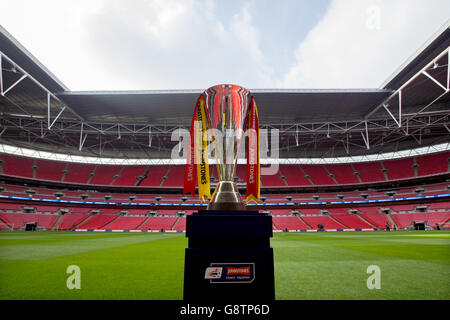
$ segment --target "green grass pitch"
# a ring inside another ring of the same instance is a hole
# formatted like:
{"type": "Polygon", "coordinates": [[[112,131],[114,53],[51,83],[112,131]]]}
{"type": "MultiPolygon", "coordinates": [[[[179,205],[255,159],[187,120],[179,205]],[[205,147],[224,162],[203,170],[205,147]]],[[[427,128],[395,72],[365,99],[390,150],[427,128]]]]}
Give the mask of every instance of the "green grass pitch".
{"type": "MultiPolygon", "coordinates": [[[[0,232],[0,299],[134,299],[165,300],[182,299],[184,260],[184,250],[188,242],[183,233],[96,233],[66,232],[6,232],[0,232]],[[69,290],[65,284],[69,276],[66,272],[68,265],[78,265],[81,271],[81,289],[69,290]]],[[[450,299],[450,232],[441,231],[411,232],[392,232],[275,233],[271,241],[274,252],[276,298],[282,300],[337,299],[450,299]],[[369,290],[366,283],[368,278],[367,268],[372,265],[379,266],[381,288],[369,290]]]]}

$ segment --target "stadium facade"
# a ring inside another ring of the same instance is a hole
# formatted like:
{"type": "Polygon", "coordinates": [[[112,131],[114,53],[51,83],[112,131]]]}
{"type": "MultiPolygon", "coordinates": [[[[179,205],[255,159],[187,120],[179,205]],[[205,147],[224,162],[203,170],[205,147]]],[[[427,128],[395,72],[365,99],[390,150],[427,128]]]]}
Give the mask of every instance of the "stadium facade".
{"type": "MultiPolygon", "coordinates": [[[[301,89],[251,89],[258,103],[261,129],[269,134],[262,139],[270,153],[262,156],[262,164],[279,166],[276,174],[261,176],[263,197],[255,208],[271,211],[274,217],[274,230],[316,231],[318,224],[329,230],[366,230],[383,229],[387,224],[395,228],[414,227],[412,222],[424,221],[427,228],[448,227],[450,204],[449,200],[450,112],[450,25],[446,24],[378,88],[370,89],[309,90],[301,89]],[[279,148],[273,149],[271,139],[276,132],[279,148]]],[[[194,197],[181,198],[183,158],[174,159],[173,150],[180,150],[185,140],[176,135],[177,129],[188,131],[194,102],[202,90],[72,92],[4,29],[0,27],[0,153],[1,229],[21,229],[28,220],[36,220],[44,229],[119,230],[145,231],[152,230],[183,231],[185,215],[203,206],[194,197]]],[[[242,166],[237,168],[238,187],[245,189],[242,166]]]]}

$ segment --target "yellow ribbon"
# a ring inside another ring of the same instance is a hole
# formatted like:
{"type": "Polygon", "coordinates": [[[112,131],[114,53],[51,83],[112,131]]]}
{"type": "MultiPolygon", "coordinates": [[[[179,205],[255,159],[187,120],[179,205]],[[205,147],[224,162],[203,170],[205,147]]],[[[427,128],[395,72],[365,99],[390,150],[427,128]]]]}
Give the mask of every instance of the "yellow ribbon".
{"type": "Polygon", "coordinates": [[[200,98],[196,116],[196,127],[195,134],[197,171],[199,199],[203,202],[205,201],[204,196],[211,198],[210,187],[210,180],[208,159],[207,146],[207,135],[206,137],[207,126],[205,106],[205,102],[204,97],[200,98]],[[202,128],[198,128],[200,122],[202,128]]]}

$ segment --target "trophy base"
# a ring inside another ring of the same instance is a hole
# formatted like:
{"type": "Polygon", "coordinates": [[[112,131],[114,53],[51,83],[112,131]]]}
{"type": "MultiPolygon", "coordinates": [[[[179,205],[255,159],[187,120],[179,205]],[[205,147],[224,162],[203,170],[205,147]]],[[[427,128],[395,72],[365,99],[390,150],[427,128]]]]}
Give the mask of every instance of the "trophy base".
{"type": "Polygon", "coordinates": [[[202,303],[209,302],[219,303],[230,302],[254,302],[260,304],[266,302],[270,303],[275,300],[274,264],[273,249],[270,245],[270,239],[272,235],[272,216],[256,211],[212,211],[202,210],[186,217],[186,236],[188,240],[188,244],[185,250],[185,260],[183,300],[202,303]]]}
{"type": "Polygon", "coordinates": [[[246,209],[245,204],[242,202],[240,194],[234,182],[230,181],[221,181],[217,186],[212,198],[210,202],[207,207],[207,210],[237,211],[245,211],[246,209]]]}

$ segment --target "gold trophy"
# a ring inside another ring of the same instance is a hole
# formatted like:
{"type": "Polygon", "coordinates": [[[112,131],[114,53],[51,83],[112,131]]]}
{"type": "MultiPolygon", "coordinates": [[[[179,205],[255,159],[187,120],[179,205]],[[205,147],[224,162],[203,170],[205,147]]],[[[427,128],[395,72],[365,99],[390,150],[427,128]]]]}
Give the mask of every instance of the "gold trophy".
{"type": "Polygon", "coordinates": [[[203,202],[205,197],[211,198],[206,210],[232,210],[241,211],[245,210],[245,204],[242,200],[234,180],[237,162],[241,147],[245,138],[248,137],[246,152],[247,156],[247,192],[246,201],[258,201],[260,194],[259,132],[258,127],[258,115],[255,101],[248,90],[240,86],[229,84],[224,84],[211,87],[203,92],[197,100],[191,126],[190,145],[187,158],[183,194],[190,193],[195,194],[195,181],[197,177],[199,188],[199,197],[203,202]],[[209,168],[207,150],[208,140],[212,143],[215,156],[219,182],[212,196],[210,196],[209,168]]]}

